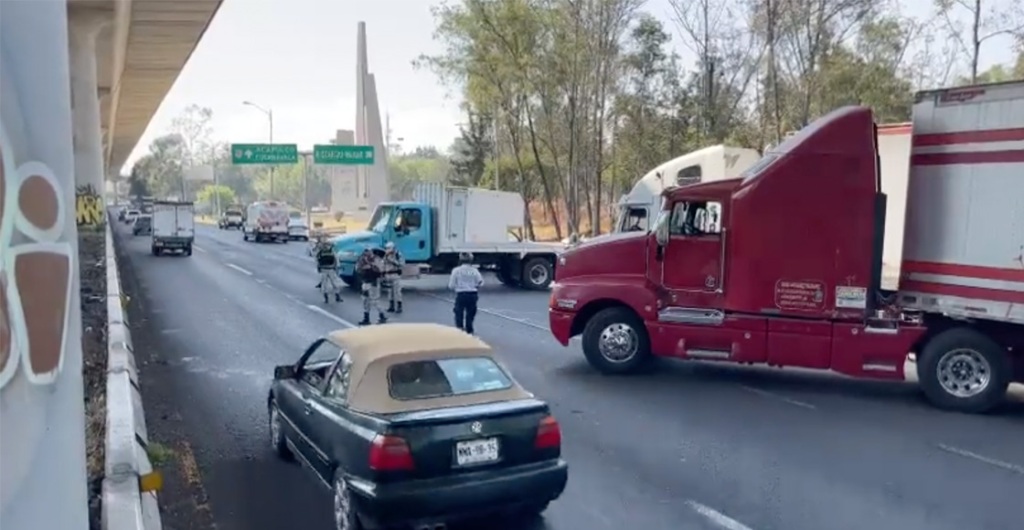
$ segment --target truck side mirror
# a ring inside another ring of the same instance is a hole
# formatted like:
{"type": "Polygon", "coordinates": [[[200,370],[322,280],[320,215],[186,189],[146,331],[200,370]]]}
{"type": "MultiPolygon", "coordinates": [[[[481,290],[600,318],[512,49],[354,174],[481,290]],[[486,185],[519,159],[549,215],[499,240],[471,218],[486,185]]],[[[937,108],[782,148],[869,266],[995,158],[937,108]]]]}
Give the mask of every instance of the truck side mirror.
{"type": "Polygon", "coordinates": [[[659,249],[667,245],[669,241],[669,237],[668,222],[660,222],[656,228],[655,233],[655,238],[658,245],[659,249]]]}

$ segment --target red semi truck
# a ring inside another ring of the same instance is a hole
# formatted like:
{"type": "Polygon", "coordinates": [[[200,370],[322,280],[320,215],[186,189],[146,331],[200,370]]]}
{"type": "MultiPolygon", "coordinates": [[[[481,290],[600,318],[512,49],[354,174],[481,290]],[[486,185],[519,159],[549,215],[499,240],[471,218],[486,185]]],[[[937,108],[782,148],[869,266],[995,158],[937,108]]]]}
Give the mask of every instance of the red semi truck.
{"type": "Polygon", "coordinates": [[[938,407],[969,412],[986,412],[1005,398],[1010,382],[1024,382],[1024,81],[918,93],[913,110],[913,135],[899,286],[894,292],[881,287],[887,198],[881,189],[878,132],[869,108],[845,106],[819,119],[766,154],[739,178],[666,189],[661,214],[651,232],[613,234],[591,240],[561,255],[550,300],[550,329],[561,345],[580,334],[586,359],[599,371],[611,374],[634,372],[653,356],[829,370],[854,377],[903,381],[907,355],[915,352],[919,382],[928,399],[938,407]]]}

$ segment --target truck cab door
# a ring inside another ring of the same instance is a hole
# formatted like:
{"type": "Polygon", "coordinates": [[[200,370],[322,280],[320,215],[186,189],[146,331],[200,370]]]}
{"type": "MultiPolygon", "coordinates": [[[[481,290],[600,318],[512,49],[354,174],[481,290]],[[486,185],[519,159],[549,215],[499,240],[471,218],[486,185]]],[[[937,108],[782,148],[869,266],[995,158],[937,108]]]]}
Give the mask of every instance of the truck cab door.
{"type": "Polygon", "coordinates": [[[430,222],[430,210],[424,205],[407,205],[396,208],[393,225],[395,246],[407,262],[427,262],[432,256],[433,251],[432,244],[432,229],[433,223],[430,222]]]}
{"type": "Polygon", "coordinates": [[[652,281],[662,286],[669,298],[668,305],[678,307],[719,308],[724,295],[724,251],[723,208],[721,202],[704,199],[683,199],[673,204],[667,220],[667,241],[661,247],[659,265],[660,278],[652,277],[652,281]]]}

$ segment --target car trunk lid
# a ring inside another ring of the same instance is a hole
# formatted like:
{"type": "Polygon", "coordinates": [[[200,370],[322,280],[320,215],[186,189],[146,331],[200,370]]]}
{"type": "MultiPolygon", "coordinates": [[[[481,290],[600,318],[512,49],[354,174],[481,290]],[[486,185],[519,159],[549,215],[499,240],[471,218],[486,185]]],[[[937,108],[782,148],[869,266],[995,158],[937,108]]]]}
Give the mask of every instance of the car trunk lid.
{"type": "Polygon", "coordinates": [[[521,400],[402,413],[389,416],[389,434],[402,437],[407,443],[415,463],[414,475],[421,478],[455,474],[479,470],[514,466],[558,456],[547,451],[536,451],[534,444],[540,423],[550,412],[545,402],[532,399],[521,400]]]}

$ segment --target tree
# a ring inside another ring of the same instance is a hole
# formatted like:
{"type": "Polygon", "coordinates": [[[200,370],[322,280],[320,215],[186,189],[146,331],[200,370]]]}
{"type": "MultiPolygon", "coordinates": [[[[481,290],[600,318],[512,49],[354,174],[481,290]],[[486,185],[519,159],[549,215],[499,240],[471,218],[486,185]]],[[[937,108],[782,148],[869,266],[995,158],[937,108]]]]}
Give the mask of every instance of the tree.
{"type": "Polygon", "coordinates": [[[451,154],[450,160],[454,182],[466,186],[479,186],[482,182],[489,158],[493,159],[494,153],[494,139],[492,135],[494,125],[493,118],[466,108],[467,123],[460,127],[460,135],[453,144],[450,150],[451,154]]]}
{"type": "Polygon", "coordinates": [[[159,197],[181,196],[185,193],[184,176],[182,162],[184,158],[184,142],[180,135],[174,134],[169,134],[157,138],[149,145],[149,153],[138,160],[133,167],[132,172],[136,179],[145,182],[145,187],[155,195],[159,197]]]}
{"type": "Polygon", "coordinates": [[[182,138],[184,145],[183,149],[184,163],[186,167],[213,163],[214,155],[214,145],[211,140],[212,128],[211,123],[213,114],[210,108],[191,104],[177,117],[172,120],[171,130],[182,138]]]}
{"type": "Polygon", "coordinates": [[[149,188],[149,184],[145,176],[141,173],[139,164],[135,164],[132,168],[131,173],[128,180],[129,184],[129,194],[131,197],[150,196],[151,192],[149,188]]]}
{"type": "MultiPolygon", "coordinates": [[[[565,232],[599,233],[610,216],[605,210],[640,177],[663,162],[708,145],[720,143],[762,149],[840,105],[870,105],[880,123],[908,120],[914,90],[944,85],[960,73],[947,41],[935,38],[941,11],[914,18],[900,13],[898,0],[671,0],[678,40],[697,57],[695,64],[684,64],[670,48],[672,37],[657,19],[643,12],[641,0],[461,0],[441,5],[433,11],[441,53],[418,60],[462,99],[465,121],[450,151],[452,181],[466,185],[493,186],[520,192],[529,206],[523,220],[529,236],[561,238],[565,232]]],[[[403,191],[413,179],[436,178],[397,164],[392,172],[403,191]]],[[[1024,57],[1019,64],[987,70],[985,79],[1003,79],[1014,66],[1024,71],[1024,57]]],[[[979,0],[950,0],[976,6],[979,0]]]]}
{"type": "Polygon", "coordinates": [[[970,84],[981,82],[979,68],[982,45],[995,37],[1006,36],[1021,39],[1024,35],[1024,8],[1019,1],[1007,0],[934,0],[939,12],[946,24],[950,37],[957,45],[963,55],[967,57],[970,84]],[[961,20],[966,17],[966,24],[961,20]],[[970,27],[965,32],[964,26],[970,27]]]}
{"type": "Polygon", "coordinates": [[[236,195],[232,189],[223,185],[206,185],[196,193],[196,199],[201,205],[201,209],[206,212],[215,212],[218,206],[222,209],[229,205],[235,204],[237,201],[236,195]]]}

